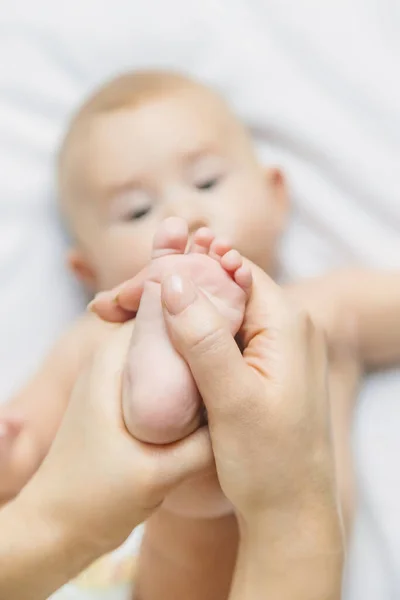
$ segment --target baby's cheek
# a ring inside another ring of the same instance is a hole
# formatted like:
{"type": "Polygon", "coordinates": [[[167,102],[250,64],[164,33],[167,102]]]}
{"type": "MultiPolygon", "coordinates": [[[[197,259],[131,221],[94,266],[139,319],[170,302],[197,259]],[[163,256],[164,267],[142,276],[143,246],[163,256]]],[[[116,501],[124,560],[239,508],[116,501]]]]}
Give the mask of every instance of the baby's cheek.
{"type": "Polygon", "coordinates": [[[101,242],[101,246],[98,250],[96,263],[101,278],[103,289],[109,289],[133,277],[149,264],[151,253],[151,239],[147,240],[143,235],[135,235],[127,225],[126,231],[110,232],[101,242]]]}
{"type": "Polygon", "coordinates": [[[133,277],[141,270],[134,259],[129,260],[129,256],[120,251],[116,257],[112,256],[104,257],[102,265],[99,268],[101,283],[101,289],[107,290],[116,286],[133,277]]]}

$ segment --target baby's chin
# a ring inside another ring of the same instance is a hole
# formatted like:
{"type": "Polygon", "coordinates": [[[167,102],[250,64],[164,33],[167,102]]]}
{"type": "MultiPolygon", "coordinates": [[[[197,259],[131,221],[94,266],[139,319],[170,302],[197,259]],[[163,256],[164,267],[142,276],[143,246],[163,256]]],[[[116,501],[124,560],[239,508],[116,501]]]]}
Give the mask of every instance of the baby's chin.
{"type": "Polygon", "coordinates": [[[198,519],[214,519],[223,517],[233,512],[232,506],[221,490],[216,473],[217,472],[213,471],[201,476],[197,476],[186,481],[170,493],[164,502],[163,507],[170,512],[185,518],[198,519]]]}

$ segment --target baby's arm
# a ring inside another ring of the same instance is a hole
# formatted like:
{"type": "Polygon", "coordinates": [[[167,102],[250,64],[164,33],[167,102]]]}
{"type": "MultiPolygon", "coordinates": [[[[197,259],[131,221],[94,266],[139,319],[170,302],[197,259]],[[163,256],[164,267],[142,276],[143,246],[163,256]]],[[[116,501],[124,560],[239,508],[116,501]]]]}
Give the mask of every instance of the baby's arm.
{"type": "Polygon", "coordinates": [[[361,363],[368,370],[389,367],[400,363],[400,272],[392,272],[380,270],[350,268],[335,271],[327,275],[288,286],[287,290],[308,309],[315,320],[326,329],[330,343],[346,343],[346,339],[352,344],[356,343],[361,363]]]}
{"type": "Polygon", "coordinates": [[[346,269],[336,271],[322,277],[308,280],[287,287],[288,292],[293,295],[294,300],[304,306],[318,323],[327,331],[330,348],[330,376],[332,419],[338,482],[342,502],[344,521],[349,531],[354,503],[354,484],[351,455],[351,430],[353,409],[358,390],[358,380],[363,368],[368,370],[387,367],[400,363],[400,273],[363,269],[346,269]]]}
{"type": "Polygon", "coordinates": [[[342,274],[343,295],[346,305],[355,313],[361,359],[366,369],[375,369],[388,367],[400,364],[400,272],[394,272],[379,270],[350,270],[342,274]]]}
{"type": "Polygon", "coordinates": [[[60,339],[31,380],[6,404],[0,408],[0,422],[3,426],[3,435],[0,445],[0,505],[6,502],[16,495],[35,472],[49,449],[66,407],[72,387],[81,367],[91,355],[95,347],[114,326],[103,322],[92,315],[83,315],[60,339]],[[12,426],[8,427],[9,422],[12,426]]]}

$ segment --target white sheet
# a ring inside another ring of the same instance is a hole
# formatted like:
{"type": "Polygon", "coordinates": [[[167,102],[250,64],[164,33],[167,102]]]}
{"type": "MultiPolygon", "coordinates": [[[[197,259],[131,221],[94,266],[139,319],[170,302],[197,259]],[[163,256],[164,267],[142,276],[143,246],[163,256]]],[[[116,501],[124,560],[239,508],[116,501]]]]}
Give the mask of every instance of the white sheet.
{"type": "MultiPolygon", "coordinates": [[[[54,212],[51,176],[54,152],[68,117],[93,84],[123,69],[149,65],[170,66],[190,71],[222,89],[231,98],[240,115],[253,127],[264,160],[281,164],[289,176],[295,213],[282,248],[284,271],[291,277],[307,275],[349,262],[386,267],[400,267],[400,88],[399,84],[400,28],[400,4],[394,0],[302,0],[218,0],[148,0],[144,3],[131,0],[78,0],[63,4],[45,0],[1,0],[0,15],[0,394],[4,399],[30,373],[61,328],[84,304],[63,268],[64,240],[54,212]]],[[[361,507],[350,564],[346,597],[356,600],[400,598],[400,483],[396,457],[400,451],[397,430],[400,419],[400,376],[395,373],[376,376],[365,387],[356,425],[355,443],[362,495],[361,507]]]]}

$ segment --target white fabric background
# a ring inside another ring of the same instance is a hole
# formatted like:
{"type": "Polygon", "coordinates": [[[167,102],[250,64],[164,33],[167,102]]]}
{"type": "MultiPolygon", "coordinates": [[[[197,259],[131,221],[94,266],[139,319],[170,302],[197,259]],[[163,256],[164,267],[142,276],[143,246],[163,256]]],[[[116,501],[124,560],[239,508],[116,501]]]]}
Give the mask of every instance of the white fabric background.
{"type": "MultiPolygon", "coordinates": [[[[292,278],[322,272],[327,268],[349,263],[400,268],[400,2],[396,0],[216,0],[71,0],[67,3],[50,0],[2,0],[0,7],[0,397],[4,399],[29,375],[59,332],[83,306],[82,295],[64,269],[63,258],[66,242],[55,212],[52,176],[54,153],[69,116],[93,85],[129,67],[164,66],[187,70],[221,89],[231,100],[240,116],[252,126],[263,159],[283,166],[290,180],[294,215],[281,249],[285,274],[292,278]]],[[[365,385],[358,411],[355,430],[355,447],[360,479],[361,502],[345,595],[353,600],[400,598],[400,471],[398,467],[400,412],[400,375],[395,372],[374,377],[365,385]]]]}

